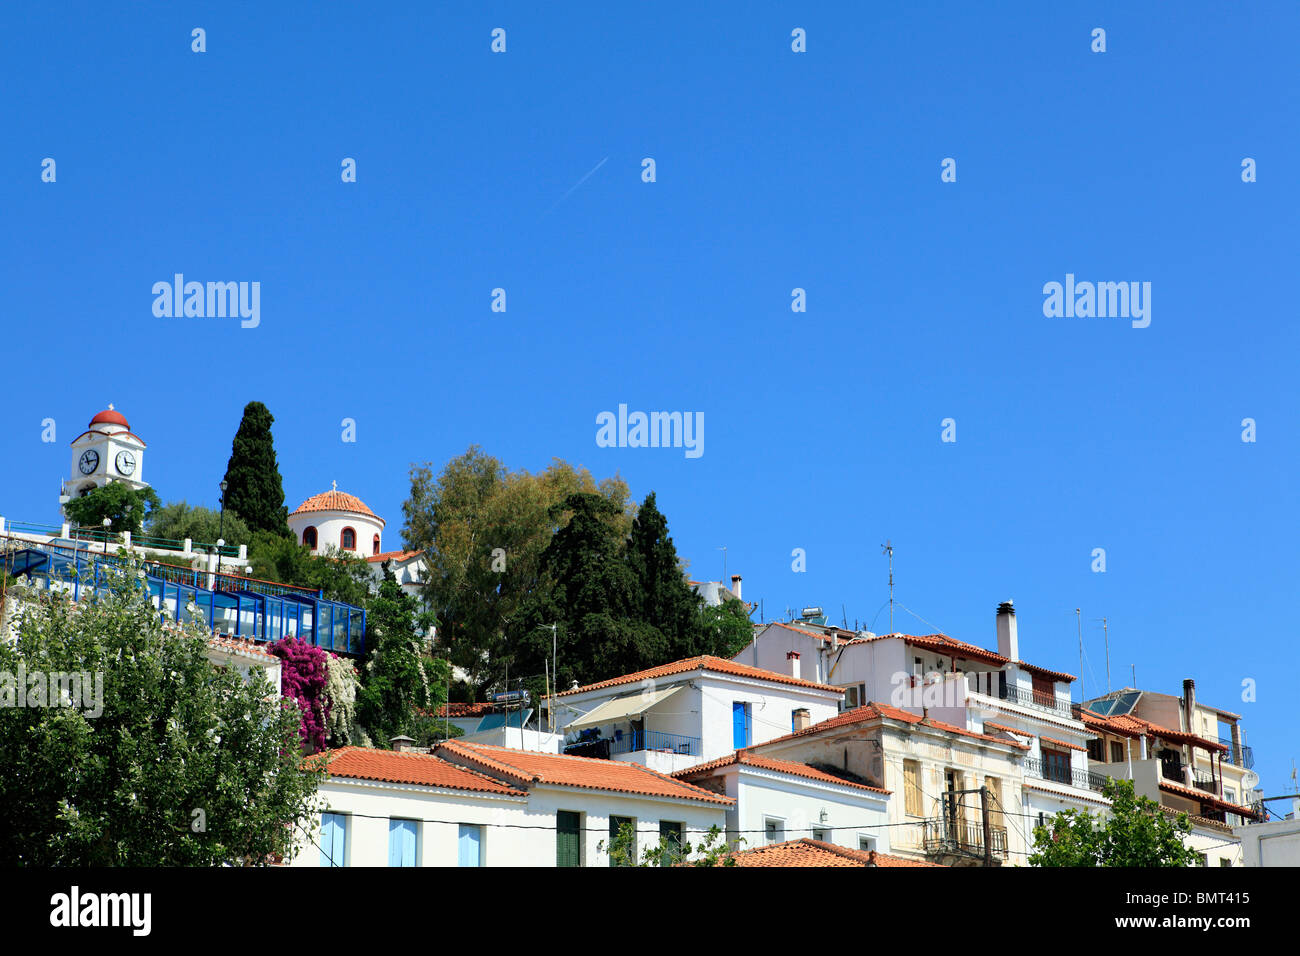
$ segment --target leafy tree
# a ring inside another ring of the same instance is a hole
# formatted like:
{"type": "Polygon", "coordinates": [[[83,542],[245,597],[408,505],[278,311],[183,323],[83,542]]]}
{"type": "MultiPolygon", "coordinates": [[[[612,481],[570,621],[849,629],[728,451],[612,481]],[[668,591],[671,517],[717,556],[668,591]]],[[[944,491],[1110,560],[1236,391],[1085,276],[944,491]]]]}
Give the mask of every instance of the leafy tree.
{"type": "Polygon", "coordinates": [[[213,544],[221,537],[230,544],[247,544],[252,540],[252,535],[246,523],[232,509],[227,508],[223,518],[219,511],[200,506],[190,507],[183,501],[169,503],[153,511],[149,517],[148,534],[152,537],[182,541],[188,538],[197,543],[213,544]]]}
{"type": "Polygon", "coordinates": [[[106,517],[111,519],[110,531],[114,534],[129,530],[133,536],[139,535],[143,526],[150,520],[153,513],[160,503],[157,493],[149,486],[137,490],[122,482],[114,481],[93,490],[83,496],[71,499],[64,506],[64,511],[71,525],[75,528],[87,528],[94,531],[103,531],[102,521],[106,517]]]}
{"type": "Polygon", "coordinates": [[[287,523],[287,509],[271,431],[274,418],[262,402],[253,401],[247,404],[234,439],[225,477],[228,484],[225,494],[225,507],[240,514],[251,531],[264,531],[279,535],[291,535],[287,523]]]}
{"type": "Polygon", "coordinates": [[[1147,796],[1136,796],[1132,781],[1111,779],[1103,785],[1103,794],[1112,801],[1109,811],[1097,814],[1079,810],[1069,810],[1056,814],[1048,825],[1034,827],[1034,852],[1029,859],[1030,865],[1060,867],[1185,867],[1199,864],[1199,857],[1183,840],[1192,829],[1188,816],[1182,813],[1173,819],[1147,796]]]}
{"type": "MultiPolygon", "coordinates": [[[[728,845],[721,830],[717,825],[713,825],[698,845],[693,846],[688,842],[679,846],[666,835],[661,836],[657,845],[647,849],[638,862],[635,852],[636,829],[632,823],[623,823],[609,844],[609,854],[613,866],[637,866],[641,867],[687,865],[702,867],[722,866],[735,867],[734,850],[747,841],[742,837],[738,837],[735,845],[728,845]],[[697,855],[691,860],[692,853],[697,855]]],[[[604,849],[606,844],[603,840],[598,843],[598,851],[604,849]]]]}
{"type": "Polygon", "coordinates": [[[419,720],[419,711],[435,713],[445,701],[450,669],[446,662],[427,655],[427,633],[434,623],[434,615],[419,609],[414,599],[403,591],[386,567],[386,576],[367,611],[368,651],[361,671],[362,685],[357,695],[358,719],[376,746],[387,747],[391,738],[399,734],[429,739],[438,735],[439,727],[419,720]]]}
{"type": "MultiPolygon", "coordinates": [[[[505,673],[522,674],[514,652],[532,622],[523,621],[522,605],[539,598],[541,557],[556,530],[569,522],[569,512],[554,507],[578,490],[600,495],[615,506],[607,518],[624,534],[631,523],[628,486],[618,477],[597,483],[588,472],[556,459],[544,472],[512,471],[474,445],[451,461],[436,475],[428,463],[411,469],[411,494],[403,506],[405,547],[425,551],[428,573],[423,589],[426,602],[439,618],[439,648],[477,684],[500,683],[505,673]]],[[[535,657],[535,674],[542,674],[541,656],[535,657]]]]}
{"type": "Polygon", "coordinates": [[[657,508],[656,495],[652,491],[643,501],[632,524],[627,545],[627,561],[636,581],[635,613],[643,623],[656,629],[663,638],[666,659],[678,659],[703,653],[699,596],[686,581],[676,550],[668,531],[666,518],[657,508]]]}
{"type": "Polygon", "coordinates": [[[0,828],[0,865],[85,866],[259,865],[291,850],[297,821],[309,818],[320,772],[302,767],[298,743],[299,713],[260,674],[247,682],[236,668],[219,668],[207,658],[208,642],[201,628],[185,624],[163,624],[135,567],[118,571],[106,591],[75,606],[62,594],[40,593],[27,598],[15,641],[0,646],[0,699],[11,705],[0,708],[0,800],[6,824],[0,828]],[[89,706],[32,706],[33,675],[93,674],[95,687],[89,706]],[[28,706],[12,706],[16,688],[12,678],[21,664],[28,676],[28,706]]]}
{"type": "Polygon", "coordinates": [[[702,606],[699,611],[697,624],[700,633],[699,653],[731,659],[749,644],[753,636],[753,624],[750,617],[750,610],[739,600],[728,598],[719,606],[702,606]]]}
{"type": "Polygon", "coordinates": [[[331,545],[321,554],[314,554],[291,536],[285,537],[269,532],[255,532],[249,548],[249,559],[253,577],[323,591],[325,598],[364,607],[370,598],[373,578],[367,560],[349,552],[344,552],[331,545]]]}

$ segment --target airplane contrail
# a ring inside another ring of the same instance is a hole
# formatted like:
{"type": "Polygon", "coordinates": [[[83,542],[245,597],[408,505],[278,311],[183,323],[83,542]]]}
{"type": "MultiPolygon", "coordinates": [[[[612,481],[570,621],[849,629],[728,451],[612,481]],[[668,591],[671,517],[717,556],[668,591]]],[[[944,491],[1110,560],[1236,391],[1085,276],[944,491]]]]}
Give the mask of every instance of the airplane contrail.
{"type": "Polygon", "coordinates": [[[598,170],[606,163],[609,157],[606,156],[576,183],[547,210],[546,216],[564,201],[578,188],[598,170]]]}

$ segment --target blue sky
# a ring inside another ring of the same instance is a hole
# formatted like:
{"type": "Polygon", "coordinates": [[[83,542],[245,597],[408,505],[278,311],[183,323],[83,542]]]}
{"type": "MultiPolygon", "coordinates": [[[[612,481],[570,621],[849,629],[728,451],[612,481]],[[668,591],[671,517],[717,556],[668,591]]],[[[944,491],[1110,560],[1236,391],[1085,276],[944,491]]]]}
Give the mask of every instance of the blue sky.
{"type": "MultiPolygon", "coordinates": [[[[5,362],[12,400],[0,434],[0,512],[13,520],[54,521],[71,438],[110,401],[149,444],[146,475],[164,499],[212,504],[244,403],[269,405],[290,507],[336,480],[387,518],[395,546],[411,461],[444,462],[476,442],[514,467],[541,469],[555,456],[627,479],[638,499],[653,489],[695,577],[722,577],[722,551],[769,619],[809,603],[886,630],[884,539],[894,541],[897,600],[945,633],[990,647],[998,601],[1016,600],[1024,657],[1049,668],[1079,670],[1074,608],[1083,608],[1088,696],[1106,683],[1099,617],[1110,620],[1112,681],[1175,694],[1193,676],[1202,702],[1241,713],[1268,795],[1285,790],[1297,747],[1295,596],[1295,388],[1296,136],[1295,5],[1068,3],[1038,4],[861,4],[637,5],[427,4],[62,4],[0,11],[5,362]],[[155,318],[151,286],[180,272],[197,281],[260,281],[261,325],[243,330],[236,319],[155,318]],[[1043,316],[1043,284],[1077,279],[1152,283],[1151,323],[1043,316]],[[597,447],[595,417],[619,407],[704,413],[704,450],[597,447]],[[492,28],[507,30],[507,53],[489,52],[492,28]],[[342,158],[357,160],[357,183],[340,182],[342,158]],[[57,160],[57,182],[40,182],[42,158],[57,160]],[[957,182],[939,181],[944,157],[957,159],[957,182]],[[1241,182],[1242,158],[1257,160],[1258,182],[1241,182]],[[790,311],[792,288],[806,289],[807,313],[790,311]],[[1092,28],[1107,30],[1107,52],[1090,51],[1092,28]],[[58,442],[40,443],[45,417],[58,422],[58,442]],[[341,442],[341,419],[356,419],[356,444],[341,442]],[[807,30],[807,53],[790,51],[793,28],[807,30]],[[192,28],[206,29],[207,52],[191,52],[192,28]],[[942,419],[956,419],[957,442],[940,441],[942,419]],[[657,182],[641,182],[642,158],[655,158],[657,182]],[[489,310],[495,287],[507,290],[507,312],[489,310]],[[1257,420],[1258,442],[1240,440],[1245,417],[1257,420]],[[792,549],[806,549],[807,572],[792,572],[792,549]],[[1090,570],[1097,547],[1106,548],[1106,573],[1090,570]]],[[[927,633],[929,625],[899,611],[896,628],[927,633]]]]}

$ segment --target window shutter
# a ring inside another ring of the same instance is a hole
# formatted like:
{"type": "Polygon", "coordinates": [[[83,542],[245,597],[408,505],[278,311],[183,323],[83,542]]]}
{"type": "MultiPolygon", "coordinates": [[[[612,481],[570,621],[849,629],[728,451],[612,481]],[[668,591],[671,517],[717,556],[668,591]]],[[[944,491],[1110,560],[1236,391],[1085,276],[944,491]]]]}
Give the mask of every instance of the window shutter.
{"type": "Polygon", "coordinates": [[[346,819],[342,814],[322,813],[321,844],[321,867],[341,867],[345,865],[346,835],[346,819]]]}
{"type": "Polygon", "coordinates": [[[581,866],[580,849],[580,816],[577,812],[567,811],[557,811],[557,867],[577,867],[581,866]]]}
{"type": "Polygon", "coordinates": [[[458,865],[462,867],[479,867],[481,863],[481,828],[476,825],[461,824],[459,830],[458,853],[458,865]]]}

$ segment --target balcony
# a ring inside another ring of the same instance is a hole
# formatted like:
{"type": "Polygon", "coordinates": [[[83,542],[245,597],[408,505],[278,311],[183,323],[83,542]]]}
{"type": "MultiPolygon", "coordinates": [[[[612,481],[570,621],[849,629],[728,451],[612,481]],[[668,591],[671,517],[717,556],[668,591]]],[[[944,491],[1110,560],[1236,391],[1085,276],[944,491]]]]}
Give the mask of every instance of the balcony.
{"type": "Polygon", "coordinates": [[[1071,703],[1067,700],[1060,700],[1056,695],[1038,691],[1026,690],[1010,684],[1004,688],[999,688],[998,698],[1003,700],[1021,705],[1048,711],[1059,716],[1070,717],[1074,716],[1071,703]]]}
{"type": "MultiPolygon", "coordinates": [[[[941,817],[924,820],[922,826],[922,847],[928,855],[952,859],[957,858],[973,861],[985,858],[984,831],[982,822],[969,822],[962,819],[941,817]]],[[[1005,827],[990,826],[991,857],[1001,862],[1007,858],[1007,831],[1005,827]]]]}
{"type": "Polygon", "coordinates": [[[1093,771],[1085,771],[1063,766],[1053,763],[1045,763],[1041,758],[1025,757],[1023,763],[1024,772],[1027,776],[1085,789],[1101,792],[1107,776],[1093,771]]]}
{"type": "Polygon", "coordinates": [[[612,736],[600,737],[593,734],[565,747],[564,753],[570,755],[607,759],[614,755],[642,751],[650,751],[698,757],[701,753],[700,738],[655,731],[637,731],[615,731],[612,736]]]}
{"type": "Polygon", "coordinates": [[[1252,748],[1246,745],[1240,745],[1240,761],[1237,760],[1233,748],[1233,741],[1229,738],[1218,738],[1219,743],[1229,748],[1227,752],[1222,755],[1223,762],[1240,766],[1246,769],[1253,769],[1254,761],[1252,748]]]}
{"type": "Polygon", "coordinates": [[[1210,773],[1196,768],[1190,768],[1192,777],[1192,783],[1195,788],[1208,792],[1212,794],[1217,794],[1218,790],[1214,776],[1210,773]]]}

